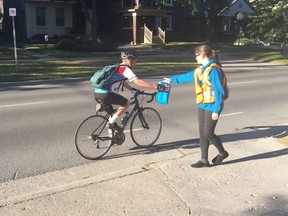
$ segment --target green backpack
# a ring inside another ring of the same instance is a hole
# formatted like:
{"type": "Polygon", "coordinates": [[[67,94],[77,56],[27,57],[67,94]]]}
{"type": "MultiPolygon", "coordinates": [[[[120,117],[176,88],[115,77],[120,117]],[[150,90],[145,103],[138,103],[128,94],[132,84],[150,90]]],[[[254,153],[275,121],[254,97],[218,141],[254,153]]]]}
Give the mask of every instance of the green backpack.
{"type": "Polygon", "coordinates": [[[90,81],[91,85],[95,88],[98,88],[108,90],[112,84],[111,81],[111,80],[113,73],[117,71],[120,65],[118,64],[116,65],[112,65],[106,66],[103,68],[95,72],[93,76],[91,77],[90,81]]]}

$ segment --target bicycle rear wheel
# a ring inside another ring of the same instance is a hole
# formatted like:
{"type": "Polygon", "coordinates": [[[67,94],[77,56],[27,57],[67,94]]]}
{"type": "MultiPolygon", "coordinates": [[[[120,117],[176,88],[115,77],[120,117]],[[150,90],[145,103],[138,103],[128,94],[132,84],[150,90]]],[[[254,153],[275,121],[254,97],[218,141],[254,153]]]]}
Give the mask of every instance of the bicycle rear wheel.
{"type": "Polygon", "coordinates": [[[131,138],[135,144],[141,147],[148,147],[153,145],[158,139],[160,135],[162,128],[162,121],[160,116],[158,112],[154,109],[149,107],[144,107],[146,108],[141,108],[138,112],[133,118],[131,122],[130,129],[131,138]]]}
{"type": "Polygon", "coordinates": [[[80,155],[87,159],[94,160],[100,158],[108,152],[111,146],[112,142],[112,134],[111,130],[106,128],[107,120],[106,118],[100,115],[94,115],[85,119],[78,127],[75,134],[75,142],[76,148],[80,155]]]}

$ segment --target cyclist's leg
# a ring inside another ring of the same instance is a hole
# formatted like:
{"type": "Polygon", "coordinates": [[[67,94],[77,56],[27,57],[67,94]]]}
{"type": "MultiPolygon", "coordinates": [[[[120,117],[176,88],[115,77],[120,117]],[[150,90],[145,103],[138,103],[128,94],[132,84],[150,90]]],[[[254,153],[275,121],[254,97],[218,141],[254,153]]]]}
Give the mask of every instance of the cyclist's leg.
{"type": "Polygon", "coordinates": [[[130,104],[130,101],[126,98],[121,95],[117,94],[113,92],[109,93],[108,94],[108,95],[104,102],[107,104],[121,105],[117,108],[117,109],[115,113],[113,115],[109,120],[109,123],[113,124],[121,115],[125,113],[125,111],[129,108],[130,104]]]}
{"type": "Polygon", "coordinates": [[[113,124],[121,115],[125,113],[125,111],[129,108],[130,104],[130,101],[126,98],[120,95],[113,92],[108,92],[110,93],[94,93],[95,100],[101,100],[104,104],[111,105],[109,104],[115,105],[119,105],[119,106],[116,111],[113,115],[109,120],[109,123],[113,124]]]}

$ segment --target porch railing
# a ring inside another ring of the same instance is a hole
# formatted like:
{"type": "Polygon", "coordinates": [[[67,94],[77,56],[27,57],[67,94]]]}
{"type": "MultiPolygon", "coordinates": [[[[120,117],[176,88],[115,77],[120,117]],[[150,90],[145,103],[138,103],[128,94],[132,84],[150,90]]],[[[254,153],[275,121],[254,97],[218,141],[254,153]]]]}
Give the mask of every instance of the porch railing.
{"type": "Polygon", "coordinates": [[[158,37],[161,39],[162,43],[165,43],[165,31],[163,30],[159,27],[158,28],[158,37]]]}
{"type": "Polygon", "coordinates": [[[146,43],[147,45],[147,43],[151,44],[153,40],[153,31],[150,31],[148,27],[144,24],[144,43],[146,43]]]}

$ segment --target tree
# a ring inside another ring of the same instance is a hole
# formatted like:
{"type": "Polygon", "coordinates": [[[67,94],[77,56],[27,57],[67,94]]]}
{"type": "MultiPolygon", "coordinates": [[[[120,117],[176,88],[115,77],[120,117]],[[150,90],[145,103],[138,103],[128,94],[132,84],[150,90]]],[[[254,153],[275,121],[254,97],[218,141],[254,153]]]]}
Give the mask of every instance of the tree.
{"type": "Polygon", "coordinates": [[[92,48],[93,47],[94,49],[97,45],[97,41],[98,35],[97,37],[98,29],[97,11],[97,0],[80,0],[80,1],[82,8],[83,12],[84,12],[87,19],[91,26],[92,48]],[[90,15],[89,11],[89,9],[90,7],[92,12],[90,15]]]}
{"type": "Polygon", "coordinates": [[[210,41],[214,35],[215,31],[215,21],[220,11],[224,9],[228,4],[226,0],[174,0],[174,4],[179,4],[183,6],[187,6],[188,5],[192,6],[191,9],[191,14],[194,16],[201,15],[205,17],[206,19],[208,36],[207,40],[210,41]]]}
{"type": "Polygon", "coordinates": [[[248,17],[248,21],[247,30],[251,37],[256,38],[267,43],[281,43],[281,53],[283,52],[284,46],[287,42],[288,36],[288,4],[287,0],[281,0],[283,1],[275,0],[260,0],[251,2],[252,7],[254,12],[248,17]]]}

